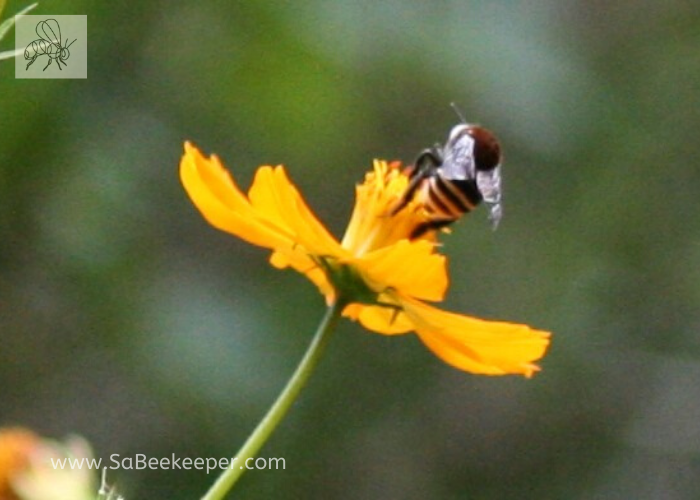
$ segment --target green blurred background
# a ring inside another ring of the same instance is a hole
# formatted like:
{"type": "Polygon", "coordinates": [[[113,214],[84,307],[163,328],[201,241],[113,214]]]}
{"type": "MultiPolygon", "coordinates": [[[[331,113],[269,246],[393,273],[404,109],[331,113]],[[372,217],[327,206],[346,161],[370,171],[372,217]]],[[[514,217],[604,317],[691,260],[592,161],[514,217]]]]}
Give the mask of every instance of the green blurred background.
{"type": "MultiPolygon", "coordinates": [[[[246,188],[257,165],[284,163],[313,208],[339,237],[351,211],[353,188],[375,157],[411,161],[420,149],[444,138],[457,119],[449,104],[456,101],[469,119],[497,131],[504,146],[505,217],[498,231],[491,232],[484,208],[458,224],[445,242],[453,281],[445,307],[482,317],[524,322],[554,332],[552,347],[535,379],[477,377],[454,370],[433,357],[413,335],[388,339],[345,321],[299,401],[263,450],[263,457],[285,457],[287,470],[247,472],[237,489],[240,498],[443,499],[696,498],[700,487],[700,235],[699,192],[700,3],[687,1],[385,2],[43,2],[32,14],[88,14],[88,80],[15,80],[13,61],[0,61],[0,425],[22,424],[54,438],[77,432],[91,441],[97,455],[231,457],[272,402],[301,356],[324,309],[323,300],[301,275],[271,269],[265,252],[209,227],[186,197],[176,173],[184,139],[220,155],[246,188]]],[[[198,499],[214,479],[202,472],[120,471],[109,473],[127,499],[198,499]]],[[[9,0],[3,18],[27,4],[9,0]]],[[[12,36],[1,43],[0,51],[13,49],[12,36]]]]}

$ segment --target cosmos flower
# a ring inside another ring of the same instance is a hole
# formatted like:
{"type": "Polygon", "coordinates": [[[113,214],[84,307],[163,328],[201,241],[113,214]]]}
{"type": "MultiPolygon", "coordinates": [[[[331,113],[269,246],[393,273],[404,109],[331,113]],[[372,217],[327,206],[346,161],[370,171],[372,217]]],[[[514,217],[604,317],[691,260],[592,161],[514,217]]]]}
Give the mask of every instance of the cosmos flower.
{"type": "Polygon", "coordinates": [[[70,438],[64,443],[42,438],[27,429],[19,428],[0,428],[0,500],[94,500],[96,490],[94,472],[85,465],[81,468],[68,466],[65,462],[63,467],[53,465],[67,459],[92,459],[92,454],[89,446],[83,439],[76,437],[70,438]]]}
{"type": "Polygon", "coordinates": [[[12,483],[15,477],[22,473],[29,468],[29,459],[31,451],[38,445],[39,438],[29,431],[21,428],[2,428],[0,431],[0,500],[13,500],[17,498],[13,490],[12,483]]]}
{"type": "Polygon", "coordinates": [[[342,300],[343,315],[360,322],[365,328],[378,333],[392,335],[414,332],[427,347],[446,363],[471,373],[492,375],[519,374],[529,377],[539,368],[533,363],[543,356],[549,343],[549,334],[522,324],[488,321],[441,310],[427,303],[443,300],[448,286],[446,257],[437,252],[436,231],[429,231],[419,238],[411,239],[412,230],[429,220],[419,201],[413,200],[396,214],[391,214],[410,182],[398,163],[376,161],[362,184],[357,186],[354,210],[342,241],[334,238],[308,207],[282,166],[261,166],[246,196],[215,155],[207,157],[189,143],[185,143],[185,151],[180,164],[180,178],[191,200],[211,225],[255,245],[271,250],[270,263],[277,268],[292,268],[303,274],[316,285],[329,305],[342,300]]]}

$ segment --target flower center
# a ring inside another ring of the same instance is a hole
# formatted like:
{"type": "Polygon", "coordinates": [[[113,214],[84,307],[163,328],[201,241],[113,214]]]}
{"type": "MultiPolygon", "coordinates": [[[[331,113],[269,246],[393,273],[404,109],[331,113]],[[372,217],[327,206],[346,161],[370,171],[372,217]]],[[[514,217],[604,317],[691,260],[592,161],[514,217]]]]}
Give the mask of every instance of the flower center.
{"type": "MultiPolygon", "coordinates": [[[[372,171],[367,174],[363,183],[357,187],[355,207],[341,245],[355,256],[359,257],[373,250],[390,246],[403,239],[409,239],[414,229],[428,220],[422,205],[418,200],[409,200],[405,207],[393,215],[392,210],[398,205],[407,190],[409,182],[408,176],[401,172],[399,164],[376,160],[372,171]]],[[[435,241],[434,231],[420,238],[435,241]]]]}

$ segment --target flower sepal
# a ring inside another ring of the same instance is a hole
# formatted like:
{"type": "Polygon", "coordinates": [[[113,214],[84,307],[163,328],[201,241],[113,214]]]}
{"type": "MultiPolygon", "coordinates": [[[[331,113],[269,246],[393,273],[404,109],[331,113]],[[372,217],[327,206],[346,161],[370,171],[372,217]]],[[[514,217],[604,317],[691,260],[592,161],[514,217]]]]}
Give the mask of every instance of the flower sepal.
{"type": "Polygon", "coordinates": [[[323,257],[313,257],[318,265],[324,272],[335,291],[335,301],[340,297],[346,304],[353,303],[367,304],[374,305],[379,303],[378,299],[379,294],[370,288],[364,279],[354,266],[346,264],[340,263],[335,258],[323,257]]]}

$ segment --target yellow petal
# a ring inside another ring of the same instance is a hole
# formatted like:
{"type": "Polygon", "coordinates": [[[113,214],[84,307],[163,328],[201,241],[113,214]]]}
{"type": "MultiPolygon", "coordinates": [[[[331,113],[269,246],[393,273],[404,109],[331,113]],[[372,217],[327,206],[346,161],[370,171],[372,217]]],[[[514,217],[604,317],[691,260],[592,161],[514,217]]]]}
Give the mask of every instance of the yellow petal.
{"type": "Polygon", "coordinates": [[[425,345],[445,362],[460,369],[474,373],[491,375],[520,374],[530,378],[539,369],[533,362],[541,358],[549,345],[549,333],[531,328],[527,325],[488,321],[443,311],[407,297],[397,297],[397,301],[402,305],[407,316],[414,326],[416,332],[425,345]]]}
{"type": "Polygon", "coordinates": [[[379,333],[388,335],[403,334],[413,330],[413,325],[407,317],[404,312],[393,308],[380,306],[373,306],[361,304],[350,304],[343,312],[343,316],[359,321],[366,329],[379,333]]]}
{"type": "Polygon", "coordinates": [[[213,226],[233,234],[253,244],[276,250],[288,250],[303,246],[307,254],[339,256],[347,253],[315,217],[287,176],[282,166],[274,168],[266,166],[257,170],[248,198],[244,195],[216,156],[205,158],[192,144],[186,143],[180,169],[181,180],[189,196],[203,215],[213,226]]]}
{"type": "Polygon", "coordinates": [[[439,301],[443,299],[448,286],[448,280],[445,257],[434,252],[434,244],[426,240],[410,241],[404,239],[390,246],[376,250],[364,255],[356,261],[356,265],[372,289],[382,293],[385,289],[391,288],[404,295],[431,301],[439,301]]]}
{"type": "Polygon", "coordinates": [[[22,428],[17,428],[10,427],[6,428],[0,428],[0,499],[9,499],[16,498],[11,489],[11,484],[16,476],[29,467],[31,454],[37,447],[40,441],[38,437],[30,431],[22,428]]]}
{"type": "Polygon", "coordinates": [[[268,167],[261,167],[256,173],[255,179],[248,194],[252,205],[259,215],[267,219],[274,225],[284,229],[294,236],[295,241],[315,255],[337,255],[340,251],[340,245],[317,219],[287,176],[282,166],[274,168],[268,167]]]}
{"type": "Polygon", "coordinates": [[[185,151],[180,164],[180,176],[182,183],[190,198],[208,222],[217,228],[235,235],[255,245],[270,248],[293,245],[294,241],[289,233],[262,220],[236,185],[229,173],[225,170],[216,156],[205,158],[191,143],[185,143],[185,151]]]}
{"type": "Polygon", "coordinates": [[[317,286],[319,290],[326,298],[327,303],[330,304],[335,300],[335,291],[323,270],[306,254],[299,251],[299,246],[290,252],[284,252],[278,251],[273,253],[270,258],[270,262],[275,268],[282,269],[289,267],[303,274],[313,283],[317,286]]]}

